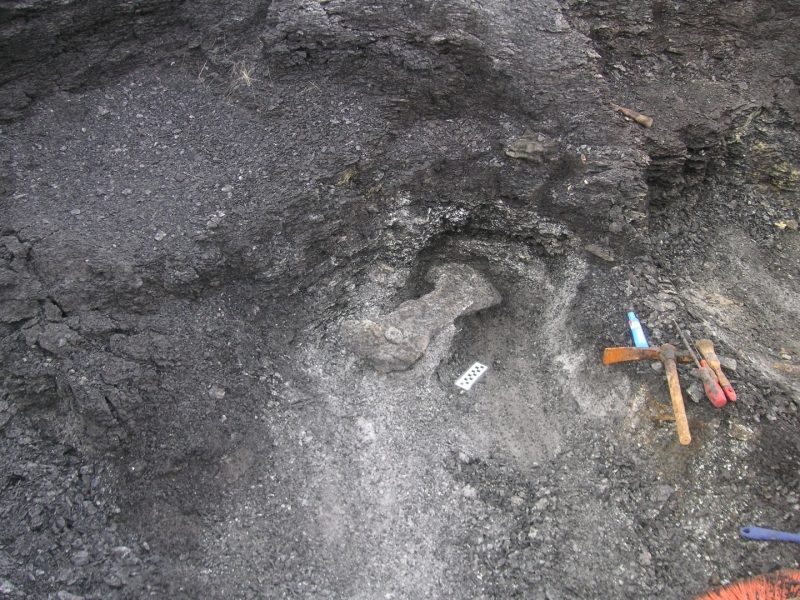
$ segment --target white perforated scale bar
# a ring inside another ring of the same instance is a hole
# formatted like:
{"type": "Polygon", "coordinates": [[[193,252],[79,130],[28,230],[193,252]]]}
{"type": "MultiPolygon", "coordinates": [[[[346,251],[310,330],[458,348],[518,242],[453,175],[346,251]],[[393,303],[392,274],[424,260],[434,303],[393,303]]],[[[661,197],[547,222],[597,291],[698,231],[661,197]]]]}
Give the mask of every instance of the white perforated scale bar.
{"type": "Polygon", "coordinates": [[[489,367],[478,362],[475,362],[455,383],[455,385],[465,390],[469,390],[477,380],[489,367]]]}

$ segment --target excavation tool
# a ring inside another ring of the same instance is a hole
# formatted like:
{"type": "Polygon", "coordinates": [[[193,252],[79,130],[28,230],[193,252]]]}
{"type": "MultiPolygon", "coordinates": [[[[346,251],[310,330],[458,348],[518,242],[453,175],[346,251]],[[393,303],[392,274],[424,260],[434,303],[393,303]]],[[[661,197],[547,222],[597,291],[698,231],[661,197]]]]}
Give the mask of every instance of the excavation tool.
{"type": "Polygon", "coordinates": [[[735,392],[730,382],[722,370],[720,361],[715,352],[713,344],[710,339],[703,339],[696,342],[696,348],[704,358],[717,376],[719,384],[729,401],[736,401],[737,397],[735,392]]]}
{"type": "Polygon", "coordinates": [[[687,445],[691,443],[691,438],[677,371],[676,360],[688,362],[692,359],[678,353],[676,347],[670,344],[665,344],[658,348],[653,347],[647,348],[632,348],[628,347],[612,348],[606,348],[603,357],[603,364],[609,364],[646,359],[651,360],[659,360],[664,364],[677,427],[680,444],[687,445]]]}
{"type": "Polygon", "coordinates": [[[681,330],[677,323],[673,320],[675,327],[698,368],[697,374],[698,378],[702,381],[706,395],[716,408],[721,408],[725,406],[727,402],[726,397],[720,385],[716,380],[713,372],[705,360],[699,361],[691,346],[681,330]]]}
{"type": "Polygon", "coordinates": [[[800,543],[800,534],[767,529],[753,526],[740,528],[740,536],[750,539],[764,541],[782,541],[800,543]]]}

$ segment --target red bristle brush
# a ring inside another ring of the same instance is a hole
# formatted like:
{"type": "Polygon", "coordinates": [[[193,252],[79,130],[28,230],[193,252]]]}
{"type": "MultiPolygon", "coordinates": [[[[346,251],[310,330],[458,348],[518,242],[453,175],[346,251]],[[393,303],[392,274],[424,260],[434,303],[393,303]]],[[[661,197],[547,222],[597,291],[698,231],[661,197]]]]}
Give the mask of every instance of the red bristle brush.
{"type": "Polygon", "coordinates": [[[783,570],[765,575],[760,575],[748,580],[733,583],[717,590],[708,592],[698,597],[694,600],[785,600],[800,599],[800,570],[783,570]]]}

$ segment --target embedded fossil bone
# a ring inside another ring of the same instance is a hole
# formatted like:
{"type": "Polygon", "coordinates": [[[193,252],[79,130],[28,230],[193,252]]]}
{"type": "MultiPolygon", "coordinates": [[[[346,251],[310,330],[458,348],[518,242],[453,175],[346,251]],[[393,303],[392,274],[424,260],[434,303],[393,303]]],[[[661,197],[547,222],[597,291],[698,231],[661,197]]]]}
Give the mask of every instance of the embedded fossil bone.
{"type": "Polygon", "coordinates": [[[342,332],[346,342],[355,354],[368,359],[381,373],[407,369],[423,355],[432,337],[444,327],[460,316],[473,313],[498,304],[501,299],[494,287],[479,273],[467,265],[449,264],[431,269],[426,278],[436,286],[433,291],[417,299],[402,302],[392,313],[373,320],[351,321],[343,325],[342,332]]]}

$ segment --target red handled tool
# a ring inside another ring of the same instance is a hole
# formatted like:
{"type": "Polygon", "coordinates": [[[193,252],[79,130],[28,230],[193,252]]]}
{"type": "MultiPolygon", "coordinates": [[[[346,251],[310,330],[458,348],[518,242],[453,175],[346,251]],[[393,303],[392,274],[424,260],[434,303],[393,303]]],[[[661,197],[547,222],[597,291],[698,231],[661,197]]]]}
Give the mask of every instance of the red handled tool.
{"type": "Polygon", "coordinates": [[[730,382],[722,370],[720,361],[715,352],[713,344],[709,339],[701,339],[696,344],[696,348],[714,371],[716,374],[721,387],[729,401],[736,401],[737,397],[735,392],[730,382]]]}
{"type": "Polygon", "coordinates": [[[703,384],[706,395],[709,399],[714,407],[721,408],[725,406],[727,402],[726,396],[716,379],[712,370],[708,365],[705,360],[699,361],[697,355],[695,354],[686,338],[675,321],[672,320],[680,336],[695,362],[698,368],[697,375],[703,384]]]}

